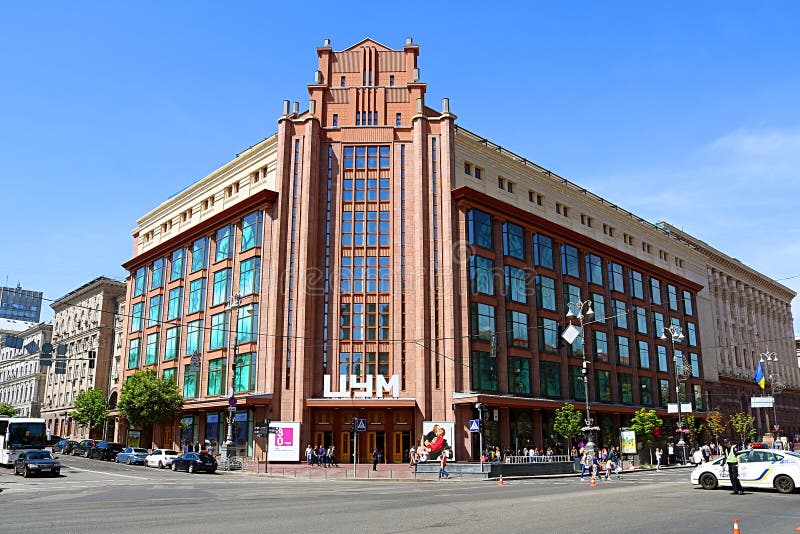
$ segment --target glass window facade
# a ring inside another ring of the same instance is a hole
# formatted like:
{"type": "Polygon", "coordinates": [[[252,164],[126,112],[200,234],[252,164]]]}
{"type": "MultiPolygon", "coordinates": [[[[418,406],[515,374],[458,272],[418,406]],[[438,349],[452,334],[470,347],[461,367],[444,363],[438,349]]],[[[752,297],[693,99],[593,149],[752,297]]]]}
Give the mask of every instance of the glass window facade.
{"type": "Polygon", "coordinates": [[[211,316],[211,328],[209,346],[210,351],[227,347],[228,317],[228,312],[222,312],[211,316]]]}
{"type": "Polygon", "coordinates": [[[666,408],[670,400],[670,384],[669,380],[663,379],[659,379],[659,406],[665,408],[666,408]]]}
{"type": "Polygon", "coordinates": [[[192,314],[201,311],[205,308],[206,280],[205,278],[200,278],[190,282],[189,291],[189,300],[187,313],[192,314]]]}
{"type": "Polygon", "coordinates": [[[537,306],[540,309],[556,311],[556,301],[555,280],[549,277],[538,275],[535,278],[537,306]]]}
{"type": "Polygon", "coordinates": [[[643,369],[649,369],[651,364],[650,363],[649,344],[645,341],[640,340],[636,342],[638,346],[639,363],[639,367],[643,369]]]}
{"type": "Polygon", "coordinates": [[[534,260],[534,265],[552,270],[554,269],[553,250],[553,243],[550,237],[540,234],[534,234],[533,238],[534,260]]]}
{"type": "Polygon", "coordinates": [[[175,319],[180,318],[182,314],[183,294],[183,287],[178,286],[169,291],[168,297],[167,320],[169,321],[175,319]]]}
{"type": "Polygon", "coordinates": [[[513,223],[505,222],[503,225],[503,239],[504,255],[516,258],[521,260],[525,260],[524,243],[524,232],[522,227],[513,223]]]}
{"type": "Polygon", "coordinates": [[[629,271],[630,284],[630,288],[631,296],[637,299],[644,299],[644,285],[642,273],[634,270],[629,271]]]}
{"type": "Polygon", "coordinates": [[[515,311],[507,311],[507,341],[509,346],[520,348],[528,348],[529,344],[528,316],[526,313],[515,311]]]}
{"type": "Polygon", "coordinates": [[[475,255],[470,256],[470,285],[472,293],[479,293],[489,295],[494,295],[494,262],[490,259],[475,255]]]}
{"type": "Polygon", "coordinates": [[[178,326],[167,329],[166,334],[165,349],[164,360],[166,361],[175,359],[178,355],[180,347],[180,335],[181,327],[178,326]]]}
{"type": "Polygon", "coordinates": [[[539,352],[543,352],[558,353],[559,334],[558,329],[558,323],[554,320],[548,318],[538,317],[538,324],[539,342],[538,346],[539,352]]]}
{"type": "Polygon", "coordinates": [[[697,347],[697,340],[696,327],[694,323],[686,323],[686,338],[688,346],[693,347],[697,347]]]}
{"type": "Polygon", "coordinates": [[[140,355],[140,348],[141,338],[134,338],[130,340],[129,349],[127,369],[131,369],[139,367],[140,355]]]}
{"type": "Polygon", "coordinates": [[[184,398],[195,398],[198,396],[199,386],[199,371],[191,371],[190,365],[186,365],[184,368],[184,373],[183,394],[184,398]]]}
{"type": "Polygon", "coordinates": [[[593,340],[594,356],[598,361],[607,362],[608,360],[608,341],[606,332],[598,331],[596,330],[592,332],[593,340]]]}
{"type": "Polygon", "coordinates": [[[256,357],[255,353],[240,354],[236,356],[234,374],[234,392],[242,392],[251,391],[255,389],[255,367],[256,357]]]}
{"type": "Polygon", "coordinates": [[[616,342],[617,362],[619,365],[630,366],[630,355],[629,338],[624,336],[616,336],[616,342]]]}
{"type": "Polygon", "coordinates": [[[546,361],[540,361],[540,385],[541,395],[545,397],[556,398],[561,398],[560,375],[560,364],[558,363],[546,361]]]}
{"type": "Polygon", "coordinates": [[[674,311],[678,311],[678,300],[677,291],[676,287],[670,284],[667,284],[667,288],[668,304],[669,309],[674,311]]]}
{"type": "Polygon", "coordinates": [[[661,285],[659,280],[655,278],[651,278],[650,283],[651,303],[657,305],[662,305],[661,285]]]}
{"type": "Polygon", "coordinates": [[[202,352],[203,342],[203,320],[198,320],[187,323],[186,347],[185,354],[187,355],[191,355],[196,352],[202,352]]]}
{"type": "Polygon", "coordinates": [[[505,268],[505,285],[506,299],[510,301],[525,304],[527,303],[526,272],[522,269],[507,265],[505,268]]]}
{"type": "Polygon", "coordinates": [[[648,321],[647,312],[645,308],[641,306],[634,306],[636,325],[636,331],[637,333],[646,335],[648,332],[648,321]]]}
{"type": "Polygon", "coordinates": [[[218,358],[208,362],[207,396],[216,396],[223,395],[226,391],[225,386],[226,382],[227,358],[218,358]]]}
{"type": "Polygon", "coordinates": [[[143,294],[146,288],[147,268],[145,267],[141,267],[136,270],[134,278],[134,291],[133,296],[138,296],[143,294]]]}
{"type": "Polygon", "coordinates": [[[694,315],[693,307],[694,309],[692,294],[688,291],[683,290],[682,295],[683,295],[684,311],[685,315],[690,316],[694,315]]]}
{"type": "Polygon", "coordinates": [[[586,385],[583,379],[582,366],[569,366],[568,370],[569,386],[569,398],[576,400],[585,401],[586,397],[586,385]]]}
{"type": "Polygon", "coordinates": [[[580,278],[578,251],[576,247],[562,243],[561,247],[562,269],[562,274],[566,276],[571,276],[576,278],[580,278]]]}
{"type": "Polygon", "coordinates": [[[492,231],[492,217],[488,214],[476,209],[470,209],[467,217],[468,229],[468,239],[470,244],[480,246],[489,249],[493,248],[492,231]]]}
{"type": "Polygon", "coordinates": [[[491,341],[492,335],[496,332],[495,321],[495,307],[487,304],[479,303],[471,303],[472,329],[472,333],[473,339],[478,339],[486,341],[491,341]]]}
{"type": "Polygon", "coordinates": [[[608,262],[609,283],[609,287],[612,291],[623,292],[625,291],[624,284],[623,269],[621,265],[613,262],[608,262]]]}
{"type": "Polygon", "coordinates": [[[144,304],[140,302],[133,305],[132,308],[131,315],[130,332],[136,332],[142,330],[143,315],[144,311],[144,304]]]}
{"type": "Polygon", "coordinates": [[[472,351],[471,356],[471,389],[481,391],[498,391],[498,380],[496,362],[496,358],[492,358],[490,352],[480,351],[472,351]]]}
{"type": "Polygon", "coordinates": [[[657,356],[658,362],[658,371],[663,372],[668,372],[667,354],[666,347],[660,345],[656,345],[657,356]]]}
{"type": "Polygon", "coordinates": [[[512,394],[525,395],[530,395],[530,360],[526,358],[521,358],[511,357],[509,360],[509,390],[512,394]]]}
{"type": "Polygon", "coordinates": [[[192,246],[192,253],[191,272],[195,272],[207,268],[208,256],[208,239],[204,237],[195,241],[192,246]]]}
{"type": "Polygon", "coordinates": [[[617,375],[620,402],[624,404],[633,404],[632,376],[628,374],[621,373],[617,375]]]}
{"type": "Polygon", "coordinates": [[[260,212],[254,212],[246,216],[242,220],[242,236],[241,251],[243,252],[262,245],[262,213],[260,212]]]}
{"type": "Polygon", "coordinates": [[[166,262],[164,258],[160,258],[155,260],[152,265],[150,289],[154,289],[162,287],[164,280],[164,270],[166,262]]]}
{"type": "Polygon", "coordinates": [[[172,252],[170,272],[170,281],[178,280],[183,278],[185,273],[185,248],[180,248],[172,252]]]}
{"type": "Polygon", "coordinates": [[[240,296],[245,296],[258,293],[260,285],[260,276],[261,259],[258,257],[254,257],[243,261],[240,264],[239,291],[240,296]]]}
{"type": "Polygon", "coordinates": [[[148,316],[148,326],[154,326],[161,323],[162,295],[155,295],[149,299],[148,316]]]}
{"type": "Polygon", "coordinates": [[[610,372],[602,370],[595,370],[595,401],[608,403],[612,402],[610,372]]]}
{"type": "Polygon", "coordinates": [[[213,275],[212,306],[223,304],[227,302],[231,292],[232,274],[230,267],[216,272],[213,275]]]}
{"type": "Polygon", "coordinates": [[[145,365],[151,365],[155,364],[158,360],[159,338],[159,334],[157,333],[147,334],[146,342],[145,361],[145,365]]]}
{"type": "Polygon", "coordinates": [[[639,377],[640,404],[647,406],[653,406],[653,398],[652,379],[649,377],[639,377]]]}
{"type": "Polygon", "coordinates": [[[602,261],[600,257],[593,254],[586,254],[585,258],[586,264],[587,281],[592,284],[603,285],[603,274],[602,261]]]}
{"type": "Polygon", "coordinates": [[[591,296],[593,310],[595,313],[595,321],[598,323],[605,323],[607,317],[606,313],[605,298],[603,295],[592,293],[591,296]]]}
{"type": "Polygon", "coordinates": [[[234,226],[228,225],[217,230],[216,237],[215,261],[222,261],[233,257],[235,234],[234,226]]]}
{"type": "Polygon", "coordinates": [[[243,306],[238,309],[237,318],[237,332],[236,339],[237,344],[245,343],[257,340],[258,332],[258,314],[259,316],[258,304],[252,304],[247,306],[243,306]]]}
{"type": "Polygon", "coordinates": [[[620,300],[612,299],[612,311],[615,328],[628,329],[627,306],[625,302],[620,300]]]}

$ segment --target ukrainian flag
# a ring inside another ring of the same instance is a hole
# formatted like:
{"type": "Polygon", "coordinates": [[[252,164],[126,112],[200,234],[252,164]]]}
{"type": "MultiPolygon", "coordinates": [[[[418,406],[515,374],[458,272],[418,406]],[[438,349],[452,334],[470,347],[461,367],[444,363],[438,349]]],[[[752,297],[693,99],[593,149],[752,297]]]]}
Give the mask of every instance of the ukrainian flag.
{"type": "Polygon", "coordinates": [[[756,371],[755,376],[753,377],[755,382],[763,389],[765,388],[765,377],[762,368],[761,364],[759,361],[756,371]]]}

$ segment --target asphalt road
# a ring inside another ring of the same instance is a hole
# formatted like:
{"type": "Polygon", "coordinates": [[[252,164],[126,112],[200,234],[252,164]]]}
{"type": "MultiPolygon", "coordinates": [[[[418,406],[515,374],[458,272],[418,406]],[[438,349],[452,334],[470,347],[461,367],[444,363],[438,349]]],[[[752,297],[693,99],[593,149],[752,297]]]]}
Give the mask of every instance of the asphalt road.
{"type": "Polygon", "coordinates": [[[59,479],[14,477],[11,470],[0,470],[0,532],[109,532],[113,533],[300,532],[382,532],[481,532],[603,533],[652,532],[732,533],[733,519],[738,518],[742,534],[758,532],[791,533],[800,523],[800,494],[782,495],[772,491],[749,491],[743,496],[731,496],[728,490],[705,491],[690,485],[687,469],[629,474],[621,480],[601,481],[596,488],[572,478],[563,479],[507,480],[501,488],[493,481],[312,481],[239,474],[189,474],[68,457],[61,460],[67,467],[59,479]]]}

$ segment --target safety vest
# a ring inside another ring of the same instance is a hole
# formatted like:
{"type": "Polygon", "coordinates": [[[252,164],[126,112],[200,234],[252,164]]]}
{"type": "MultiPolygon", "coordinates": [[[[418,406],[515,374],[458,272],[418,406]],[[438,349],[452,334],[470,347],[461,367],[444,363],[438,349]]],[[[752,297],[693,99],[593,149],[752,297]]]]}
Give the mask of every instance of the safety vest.
{"type": "Polygon", "coordinates": [[[733,447],[732,445],[728,450],[727,454],[726,455],[726,462],[729,463],[737,463],[737,460],[738,461],[734,445],[733,447]]]}

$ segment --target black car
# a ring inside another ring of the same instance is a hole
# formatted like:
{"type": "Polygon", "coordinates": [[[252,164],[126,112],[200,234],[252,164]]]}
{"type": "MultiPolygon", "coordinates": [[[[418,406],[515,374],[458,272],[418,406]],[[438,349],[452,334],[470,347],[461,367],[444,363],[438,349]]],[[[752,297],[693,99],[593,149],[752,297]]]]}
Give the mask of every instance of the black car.
{"type": "Polygon", "coordinates": [[[52,452],[55,453],[59,452],[63,454],[70,454],[72,449],[78,442],[73,440],[62,439],[52,445],[52,452]]]}
{"type": "Polygon", "coordinates": [[[62,437],[55,435],[51,435],[49,439],[46,440],[46,446],[50,447],[51,446],[55,445],[57,442],[62,441],[62,437]]]}
{"type": "Polygon", "coordinates": [[[89,457],[89,451],[96,443],[96,441],[91,439],[84,439],[79,442],[72,447],[71,454],[74,456],[83,456],[87,458],[89,457]]]}
{"type": "Polygon", "coordinates": [[[114,460],[117,454],[125,448],[117,443],[102,441],[98,441],[95,446],[89,449],[89,458],[104,460],[114,460]]]}
{"type": "Polygon", "coordinates": [[[205,453],[192,452],[188,452],[174,459],[171,468],[174,471],[186,471],[191,473],[202,471],[213,473],[217,470],[217,463],[213,456],[205,453]]]}
{"type": "Polygon", "coordinates": [[[28,450],[20,452],[14,464],[14,475],[22,475],[27,478],[35,474],[58,476],[60,475],[61,465],[52,455],[49,451],[43,450],[28,450]]]}

